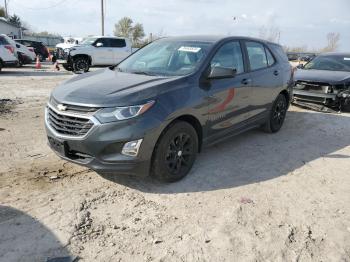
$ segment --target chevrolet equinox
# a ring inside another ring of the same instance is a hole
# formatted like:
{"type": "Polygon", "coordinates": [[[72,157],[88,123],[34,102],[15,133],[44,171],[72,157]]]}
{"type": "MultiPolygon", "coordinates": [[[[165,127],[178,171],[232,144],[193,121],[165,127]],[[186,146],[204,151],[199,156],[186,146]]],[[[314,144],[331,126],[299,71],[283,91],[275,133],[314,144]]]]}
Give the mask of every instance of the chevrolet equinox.
{"type": "Polygon", "coordinates": [[[138,175],[151,175],[162,181],[171,182],[179,180],[189,173],[198,153],[202,148],[252,128],[261,127],[266,131],[272,133],[279,131],[283,123],[292,96],[292,71],[287,58],[280,45],[262,40],[244,37],[193,36],[165,38],[152,42],[128,57],[116,66],[84,74],[71,78],[53,90],[46,108],[45,122],[49,145],[61,158],[90,168],[99,173],[112,173],[138,175]]]}

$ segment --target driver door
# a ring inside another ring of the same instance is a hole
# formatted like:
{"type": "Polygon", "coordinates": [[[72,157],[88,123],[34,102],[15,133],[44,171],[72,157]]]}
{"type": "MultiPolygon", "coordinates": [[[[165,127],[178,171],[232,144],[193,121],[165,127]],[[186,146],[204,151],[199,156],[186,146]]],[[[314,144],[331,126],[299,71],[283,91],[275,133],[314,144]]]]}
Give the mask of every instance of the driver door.
{"type": "Polygon", "coordinates": [[[252,80],[251,79],[250,73],[246,72],[246,68],[244,64],[244,58],[240,41],[235,41],[227,42],[220,47],[210,62],[210,67],[212,68],[216,66],[221,67],[236,69],[235,77],[219,79],[210,79],[210,87],[208,93],[209,106],[208,109],[208,133],[209,142],[222,138],[238,128],[242,122],[249,118],[251,109],[250,105],[251,87],[252,80]]]}
{"type": "Polygon", "coordinates": [[[97,65],[113,65],[114,63],[114,56],[113,49],[108,38],[100,38],[95,42],[94,47],[95,45],[94,54],[94,64],[97,65]]]}

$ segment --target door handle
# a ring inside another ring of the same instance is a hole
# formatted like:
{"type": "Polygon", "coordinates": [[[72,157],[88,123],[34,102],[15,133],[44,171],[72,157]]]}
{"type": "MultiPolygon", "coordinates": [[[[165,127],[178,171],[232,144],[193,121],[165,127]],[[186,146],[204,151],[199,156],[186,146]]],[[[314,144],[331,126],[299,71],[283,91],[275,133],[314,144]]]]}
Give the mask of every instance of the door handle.
{"type": "Polygon", "coordinates": [[[279,71],[277,70],[276,70],[272,73],[276,76],[279,75],[279,71]]]}
{"type": "Polygon", "coordinates": [[[240,82],[244,85],[247,85],[251,83],[251,79],[244,79],[240,82]]]}

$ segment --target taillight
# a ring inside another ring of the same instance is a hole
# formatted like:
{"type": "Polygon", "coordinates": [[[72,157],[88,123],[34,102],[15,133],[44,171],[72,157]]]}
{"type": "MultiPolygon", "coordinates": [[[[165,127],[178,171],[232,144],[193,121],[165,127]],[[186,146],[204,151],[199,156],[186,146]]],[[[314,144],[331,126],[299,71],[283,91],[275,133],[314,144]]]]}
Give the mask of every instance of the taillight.
{"type": "Polygon", "coordinates": [[[13,47],[10,45],[5,45],[4,47],[9,50],[9,52],[13,54],[14,52],[14,47],[13,47]]]}
{"type": "Polygon", "coordinates": [[[29,51],[34,52],[34,48],[32,47],[28,47],[29,51]]]}

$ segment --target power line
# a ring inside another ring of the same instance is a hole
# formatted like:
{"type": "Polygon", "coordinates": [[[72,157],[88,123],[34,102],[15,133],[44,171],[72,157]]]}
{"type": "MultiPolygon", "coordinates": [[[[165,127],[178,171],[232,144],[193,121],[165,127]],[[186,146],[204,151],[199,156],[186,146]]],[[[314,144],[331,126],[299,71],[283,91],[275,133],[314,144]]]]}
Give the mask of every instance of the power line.
{"type": "MultiPolygon", "coordinates": [[[[12,2],[16,2],[16,4],[22,6],[24,8],[36,11],[37,10],[44,10],[54,8],[68,1],[69,0],[62,0],[53,4],[49,6],[43,7],[33,7],[35,8],[31,7],[25,6],[21,4],[18,4],[17,0],[16,0],[12,2]]],[[[5,0],[5,4],[6,2],[6,0],[5,0]]]]}

